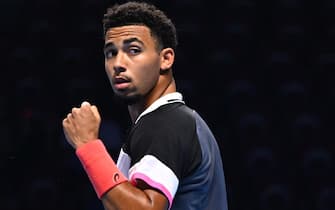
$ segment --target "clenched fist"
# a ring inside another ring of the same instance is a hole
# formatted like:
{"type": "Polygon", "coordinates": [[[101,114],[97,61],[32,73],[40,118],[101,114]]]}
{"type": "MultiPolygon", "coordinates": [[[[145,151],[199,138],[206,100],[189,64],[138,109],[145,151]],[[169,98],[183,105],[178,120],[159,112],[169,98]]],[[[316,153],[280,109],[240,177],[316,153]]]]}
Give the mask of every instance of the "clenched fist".
{"type": "Polygon", "coordinates": [[[99,129],[101,121],[100,115],[98,111],[96,106],[91,105],[87,102],[83,102],[80,108],[72,108],[72,112],[68,114],[66,118],[62,122],[64,134],[69,144],[75,149],[88,142],[94,140],[98,139],[99,129]]]}

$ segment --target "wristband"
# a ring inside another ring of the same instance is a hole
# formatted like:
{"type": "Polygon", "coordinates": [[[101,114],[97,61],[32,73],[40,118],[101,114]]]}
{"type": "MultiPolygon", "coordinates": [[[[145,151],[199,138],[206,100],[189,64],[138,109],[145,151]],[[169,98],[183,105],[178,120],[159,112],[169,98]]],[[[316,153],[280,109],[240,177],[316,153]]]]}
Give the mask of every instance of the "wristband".
{"type": "Polygon", "coordinates": [[[76,150],[76,154],[79,159],[89,178],[92,184],[99,199],[109,190],[121,183],[122,183],[128,180],[117,167],[113,160],[110,156],[101,140],[98,139],[85,144],[76,150]]]}

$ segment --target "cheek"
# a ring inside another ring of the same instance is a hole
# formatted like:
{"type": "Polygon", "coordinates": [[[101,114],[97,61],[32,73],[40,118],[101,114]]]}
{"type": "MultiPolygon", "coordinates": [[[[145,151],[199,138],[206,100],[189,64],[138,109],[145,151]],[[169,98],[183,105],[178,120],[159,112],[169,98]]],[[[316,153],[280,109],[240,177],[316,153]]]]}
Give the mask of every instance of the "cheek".
{"type": "Polygon", "coordinates": [[[144,68],[146,71],[144,75],[145,76],[148,78],[150,78],[152,80],[157,80],[160,75],[160,66],[156,59],[155,62],[148,63],[144,68]]]}
{"type": "Polygon", "coordinates": [[[105,71],[108,77],[111,78],[112,76],[112,72],[114,71],[111,71],[112,67],[111,69],[110,64],[109,66],[107,62],[105,62],[105,71]]]}
{"type": "Polygon", "coordinates": [[[151,89],[157,82],[159,78],[160,74],[159,75],[160,70],[158,65],[148,64],[149,65],[142,66],[142,68],[137,70],[137,76],[139,84],[141,84],[142,87],[146,89],[151,89]]]}

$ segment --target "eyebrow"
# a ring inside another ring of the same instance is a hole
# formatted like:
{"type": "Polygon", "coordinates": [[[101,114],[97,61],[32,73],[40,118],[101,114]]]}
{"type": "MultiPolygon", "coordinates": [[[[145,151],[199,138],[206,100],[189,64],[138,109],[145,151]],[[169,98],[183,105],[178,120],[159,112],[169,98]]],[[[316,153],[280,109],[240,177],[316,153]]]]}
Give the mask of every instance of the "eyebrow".
{"type": "MultiPolygon", "coordinates": [[[[142,41],[135,37],[127,39],[126,38],[123,42],[123,45],[128,45],[133,42],[137,42],[141,44],[141,45],[145,45],[144,44],[142,41]]],[[[113,42],[109,42],[104,45],[104,50],[108,48],[113,47],[115,46],[113,42]]]]}

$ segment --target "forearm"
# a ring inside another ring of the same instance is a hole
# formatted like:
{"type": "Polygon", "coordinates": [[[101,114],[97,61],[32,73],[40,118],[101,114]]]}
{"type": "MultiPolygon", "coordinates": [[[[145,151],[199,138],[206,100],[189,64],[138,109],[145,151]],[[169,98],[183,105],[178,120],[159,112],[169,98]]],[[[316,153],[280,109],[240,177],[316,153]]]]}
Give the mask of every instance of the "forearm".
{"type": "Polygon", "coordinates": [[[117,167],[100,140],[95,140],[77,149],[76,153],[82,164],[98,196],[102,201],[106,210],[128,210],[135,209],[139,210],[143,209],[148,210],[158,210],[167,209],[168,203],[167,198],[162,193],[155,190],[140,180],[137,180],[136,186],[132,185],[117,167]]]}

